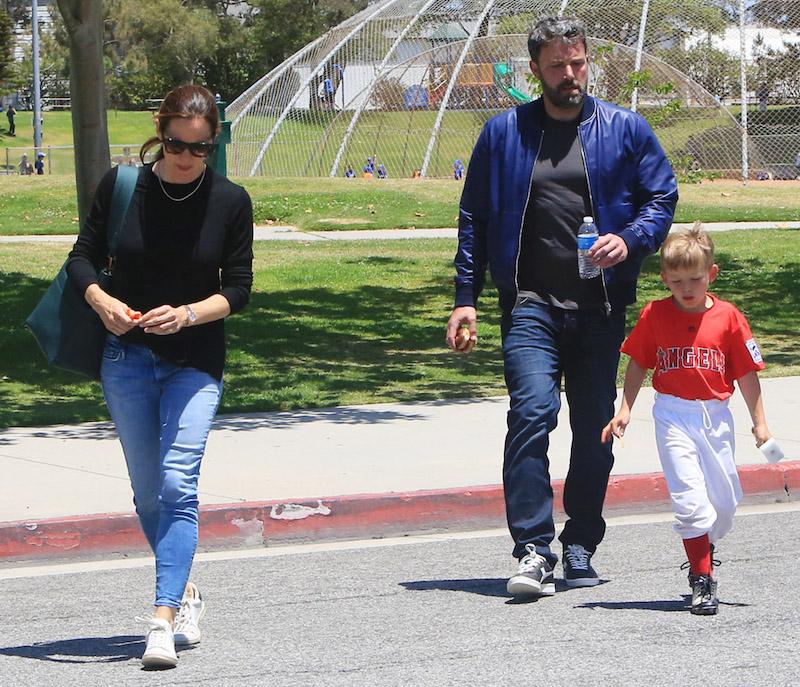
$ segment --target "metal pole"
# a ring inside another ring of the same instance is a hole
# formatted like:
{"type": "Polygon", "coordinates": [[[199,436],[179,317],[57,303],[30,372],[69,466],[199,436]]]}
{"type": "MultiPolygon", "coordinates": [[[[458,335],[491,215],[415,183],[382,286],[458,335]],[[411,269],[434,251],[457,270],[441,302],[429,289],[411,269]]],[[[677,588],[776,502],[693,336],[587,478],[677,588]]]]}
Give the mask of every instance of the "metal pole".
{"type": "Polygon", "coordinates": [[[373,78],[363,92],[363,96],[350,121],[331,168],[329,176],[333,177],[337,176],[340,163],[358,122],[371,97],[373,91],[387,69],[390,61],[398,47],[416,24],[425,11],[437,0],[429,0],[417,13],[399,34],[374,73],[373,78]]]}
{"type": "Polygon", "coordinates": [[[304,80],[285,106],[262,145],[250,170],[249,176],[255,176],[258,171],[267,152],[283,123],[307,88],[310,88],[321,68],[329,60],[374,17],[390,9],[399,0],[389,0],[385,3],[379,4],[377,8],[365,17],[346,34],[333,48],[328,51],[315,67],[310,70],[310,75],[304,80]]]}
{"type": "Polygon", "coordinates": [[[35,154],[39,149],[41,145],[41,105],[40,82],[39,42],[38,21],[38,0],[31,0],[32,22],[32,48],[33,70],[33,101],[34,120],[33,125],[35,154]]]}
{"type": "MultiPolygon", "coordinates": [[[[638,73],[641,67],[644,40],[649,10],[649,0],[644,0],[637,43],[634,69],[634,73],[638,73]]],[[[636,112],[638,104],[638,86],[632,91],[631,102],[631,110],[636,112]]]]}
{"type": "Polygon", "coordinates": [[[458,80],[461,69],[482,25],[484,20],[493,8],[496,1],[492,0],[486,4],[483,11],[476,21],[476,25],[466,40],[454,68],[447,88],[440,105],[421,168],[421,176],[426,177],[431,159],[438,137],[449,100],[458,80]]]}
{"type": "Polygon", "coordinates": [[[745,0],[740,0],[739,4],[740,20],[740,70],[741,92],[741,115],[742,137],[742,176],[743,184],[747,186],[749,175],[748,142],[747,101],[746,49],[745,26],[745,15],[746,11],[745,0]]]}

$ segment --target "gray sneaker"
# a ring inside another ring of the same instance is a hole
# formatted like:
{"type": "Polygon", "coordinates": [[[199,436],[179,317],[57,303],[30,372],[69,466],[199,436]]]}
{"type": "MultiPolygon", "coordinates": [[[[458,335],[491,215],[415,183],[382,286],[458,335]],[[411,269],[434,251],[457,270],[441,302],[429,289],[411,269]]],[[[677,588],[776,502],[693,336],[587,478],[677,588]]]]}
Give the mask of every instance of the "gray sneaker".
{"type": "Polygon", "coordinates": [[[201,640],[201,632],[199,626],[205,612],[205,603],[195,583],[189,582],[186,587],[180,606],[175,618],[174,642],[176,646],[189,646],[198,644],[201,640]]]}
{"type": "Polygon", "coordinates": [[[520,560],[517,574],[509,579],[506,590],[514,597],[527,596],[551,596],[555,594],[555,586],[552,568],[544,557],[537,553],[533,544],[526,544],[528,554],[520,560]]]}

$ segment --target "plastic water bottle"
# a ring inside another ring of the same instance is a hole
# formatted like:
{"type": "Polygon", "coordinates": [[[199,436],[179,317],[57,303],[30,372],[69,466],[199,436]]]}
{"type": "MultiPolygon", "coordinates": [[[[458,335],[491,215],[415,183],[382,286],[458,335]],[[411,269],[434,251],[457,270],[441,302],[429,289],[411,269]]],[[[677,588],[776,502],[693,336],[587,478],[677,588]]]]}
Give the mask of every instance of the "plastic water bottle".
{"type": "Polygon", "coordinates": [[[583,218],[583,222],[578,231],[577,240],[577,250],[579,274],[581,279],[589,279],[594,278],[600,275],[600,270],[591,260],[589,256],[589,251],[599,236],[598,230],[591,215],[583,218]]]}

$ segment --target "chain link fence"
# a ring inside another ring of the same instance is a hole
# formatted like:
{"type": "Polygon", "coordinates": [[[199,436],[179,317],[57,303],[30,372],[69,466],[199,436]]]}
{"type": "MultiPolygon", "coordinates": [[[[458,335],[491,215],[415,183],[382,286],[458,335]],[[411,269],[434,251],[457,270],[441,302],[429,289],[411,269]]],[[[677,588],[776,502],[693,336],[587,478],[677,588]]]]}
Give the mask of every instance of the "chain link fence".
{"type": "MultiPolygon", "coordinates": [[[[37,157],[41,155],[41,173],[47,175],[75,175],[75,158],[73,146],[42,146],[38,152],[33,146],[0,147],[0,175],[32,175],[37,174],[36,163],[37,157]]],[[[120,164],[136,166],[141,166],[138,153],[140,145],[113,145],[109,147],[112,167],[120,164]]]]}
{"type": "Polygon", "coordinates": [[[800,0],[604,0],[382,0],[312,42],[252,86],[227,108],[234,139],[229,151],[229,172],[239,175],[292,176],[457,176],[460,163],[466,163],[479,131],[489,117],[539,95],[528,66],[527,31],[541,16],[559,14],[577,16],[586,23],[591,59],[589,91],[596,96],[638,110],[655,129],[677,172],[683,177],[796,178],[800,151],[800,0]]]}

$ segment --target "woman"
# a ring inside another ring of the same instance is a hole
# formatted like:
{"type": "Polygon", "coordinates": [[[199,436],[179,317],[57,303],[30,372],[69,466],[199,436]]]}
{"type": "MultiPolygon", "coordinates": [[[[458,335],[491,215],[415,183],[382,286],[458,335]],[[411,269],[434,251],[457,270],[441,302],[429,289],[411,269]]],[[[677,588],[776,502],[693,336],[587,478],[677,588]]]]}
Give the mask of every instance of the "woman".
{"type": "Polygon", "coordinates": [[[188,580],[198,536],[198,476],[209,430],[220,401],[225,353],[224,318],[247,305],[252,282],[252,205],[246,191],[205,166],[220,127],[215,98],[204,88],[188,84],[167,94],[156,116],[156,135],[143,145],[139,154],[143,164],[127,216],[120,230],[110,291],[102,291],[97,281],[97,266],[106,261],[106,227],[116,173],[114,168],[100,181],[90,213],[67,263],[69,274],[108,330],[101,371],[102,389],[124,451],[138,518],[156,560],[155,616],[144,621],[149,627],[142,661],[146,667],[171,667],[177,664],[175,645],[196,644],[201,639],[198,624],[205,608],[197,587],[188,580]],[[145,164],[145,155],[156,147],[154,163],[145,164]]]}

